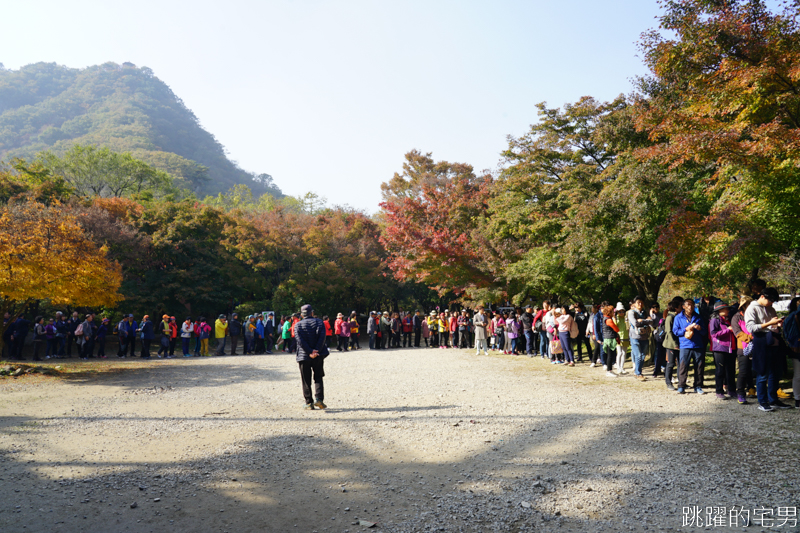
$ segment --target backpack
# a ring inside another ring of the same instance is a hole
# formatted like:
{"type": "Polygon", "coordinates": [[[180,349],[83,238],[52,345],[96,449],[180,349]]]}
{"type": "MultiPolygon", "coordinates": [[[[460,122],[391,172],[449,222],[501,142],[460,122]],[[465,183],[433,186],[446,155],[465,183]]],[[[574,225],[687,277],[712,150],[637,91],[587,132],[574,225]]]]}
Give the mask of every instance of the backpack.
{"type": "Polygon", "coordinates": [[[654,333],[654,337],[656,341],[658,344],[662,344],[664,341],[666,337],[666,332],[664,323],[662,322],[655,331],[654,333]]]}
{"type": "Polygon", "coordinates": [[[82,336],[83,334],[83,323],[80,323],[75,330],[74,334],[76,335],[74,336],[82,336]]]}
{"type": "Polygon", "coordinates": [[[784,319],[783,326],[783,336],[787,344],[794,353],[800,353],[800,319],[798,319],[798,312],[796,311],[791,313],[784,319]]]}

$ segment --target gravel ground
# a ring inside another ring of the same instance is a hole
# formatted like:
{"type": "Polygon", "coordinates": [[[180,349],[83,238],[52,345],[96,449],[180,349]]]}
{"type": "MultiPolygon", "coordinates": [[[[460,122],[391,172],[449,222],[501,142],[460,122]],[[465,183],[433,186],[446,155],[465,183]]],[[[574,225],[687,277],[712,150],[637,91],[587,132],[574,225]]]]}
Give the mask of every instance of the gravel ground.
{"type": "MultiPolygon", "coordinates": [[[[585,531],[702,530],[682,525],[682,507],[786,507],[798,505],[798,410],[766,413],[706,394],[679,396],[666,390],[662,381],[637,382],[630,374],[611,380],[600,368],[552,366],[541,359],[498,355],[476,357],[471,351],[417,349],[334,354],[326,362],[326,411],[304,411],[296,362],[288,355],[108,362],[106,372],[50,377],[0,378],[0,531],[73,531],[190,532],[201,531],[402,532],[585,531]],[[372,530],[359,521],[377,522],[372,530]]],[[[797,531],[785,524],[773,531],[797,531]]]]}

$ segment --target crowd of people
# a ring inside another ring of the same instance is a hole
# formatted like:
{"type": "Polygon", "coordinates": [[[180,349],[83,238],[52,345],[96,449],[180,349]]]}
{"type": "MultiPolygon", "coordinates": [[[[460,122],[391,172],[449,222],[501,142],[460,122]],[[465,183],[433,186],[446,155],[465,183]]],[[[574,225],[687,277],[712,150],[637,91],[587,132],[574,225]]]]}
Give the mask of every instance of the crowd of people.
{"type": "MultiPolygon", "coordinates": [[[[707,348],[712,350],[715,369],[715,394],[720,400],[735,398],[739,404],[748,404],[748,398],[756,398],[761,411],[792,407],[781,401],[778,380],[787,369],[787,357],[795,359],[793,383],[795,407],[800,407],[800,320],[797,312],[798,298],[791,300],[787,318],[779,319],[772,305],[778,300],[778,291],[759,280],[752,283],[750,293],[741,295],[738,302],[731,305],[709,296],[696,300],[674,297],[663,311],[657,302],[646,308],[644,299],[636,296],[627,308],[622,302],[594,304],[589,311],[581,301],[564,307],[545,300],[540,307],[459,310],[370,312],[365,323],[369,350],[384,350],[400,348],[476,349],[476,353],[493,351],[546,358],[550,363],[573,367],[584,360],[584,350],[589,367],[603,368],[609,378],[625,374],[628,355],[635,379],[646,381],[644,370],[647,359],[653,367],[652,378],[663,377],[667,390],[704,394],[704,374],[707,348]],[[690,372],[694,372],[691,388],[687,385],[690,372]]],[[[58,311],[53,318],[36,317],[32,324],[22,316],[5,316],[3,359],[23,359],[23,346],[31,328],[33,332],[33,360],[78,356],[84,359],[106,357],[106,338],[117,336],[117,357],[135,356],[138,346],[141,358],[150,358],[152,343],[157,342],[156,358],[173,358],[179,348],[183,357],[210,356],[209,339],[216,339],[213,355],[237,355],[241,341],[241,354],[273,354],[272,349],[297,353],[296,326],[304,318],[301,312],[276,318],[273,313],[248,315],[241,321],[238,314],[220,315],[212,324],[203,317],[187,317],[179,324],[174,316],[163,315],[157,325],[147,314],[138,323],[130,313],[112,327],[108,318],[97,318],[92,312],[81,318],[76,311],[68,318],[58,311]]],[[[308,307],[309,314],[324,330],[325,348],[343,351],[359,350],[361,330],[359,314],[316,317],[308,307]]]]}

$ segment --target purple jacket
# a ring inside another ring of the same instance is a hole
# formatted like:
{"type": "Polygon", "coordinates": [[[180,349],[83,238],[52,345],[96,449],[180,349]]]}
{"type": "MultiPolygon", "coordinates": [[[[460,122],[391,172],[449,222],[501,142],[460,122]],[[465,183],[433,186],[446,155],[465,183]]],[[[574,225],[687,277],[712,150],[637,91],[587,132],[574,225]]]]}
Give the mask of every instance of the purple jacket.
{"type": "Polygon", "coordinates": [[[730,326],[730,322],[726,319],[718,316],[711,319],[709,326],[712,350],[716,352],[732,353],[736,351],[736,338],[730,326]]]}

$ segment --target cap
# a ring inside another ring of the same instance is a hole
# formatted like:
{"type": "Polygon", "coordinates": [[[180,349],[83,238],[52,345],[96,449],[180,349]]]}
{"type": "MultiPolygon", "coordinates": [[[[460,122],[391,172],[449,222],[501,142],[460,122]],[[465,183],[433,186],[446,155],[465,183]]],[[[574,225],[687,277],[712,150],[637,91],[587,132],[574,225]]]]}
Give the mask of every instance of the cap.
{"type": "Polygon", "coordinates": [[[273,312],[269,312],[267,316],[274,316],[274,313],[273,312]]]}
{"type": "Polygon", "coordinates": [[[132,314],[128,314],[127,317],[130,318],[134,318],[134,315],[132,314]]]}
{"type": "Polygon", "coordinates": [[[313,309],[311,305],[310,304],[306,304],[301,307],[301,316],[305,316],[306,317],[310,316],[313,311],[313,309]]]}
{"type": "Polygon", "coordinates": [[[337,314],[337,318],[342,318],[343,316],[343,315],[341,312],[337,314]]]}
{"type": "Polygon", "coordinates": [[[370,315],[373,315],[377,313],[374,311],[370,311],[370,315]]]}
{"type": "Polygon", "coordinates": [[[618,302],[616,306],[615,311],[625,311],[625,308],[622,302],[618,302]]]}
{"type": "Polygon", "coordinates": [[[104,318],[103,317],[102,322],[106,323],[104,322],[108,322],[110,321],[109,318],[104,318]]]}
{"type": "Polygon", "coordinates": [[[227,317],[223,314],[220,314],[218,318],[221,319],[225,318],[227,317]]]}
{"type": "Polygon", "coordinates": [[[238,317],[238,313],[234,313],[233,312],[232,317],[238,317]]]}
{"type": "Polygon", "coordinates": [[[177,317],[173,316],[168,317],[171,319],[169,320],[176,320],[176,318],[177,317]]]}
{"type": "Polygon", "coordinates": [[[729,308],[732,306],[730,306],[721,300],[719,300],[714,304],[713,308],[713,312],[717,312],[723,309],[729,308]]]}

